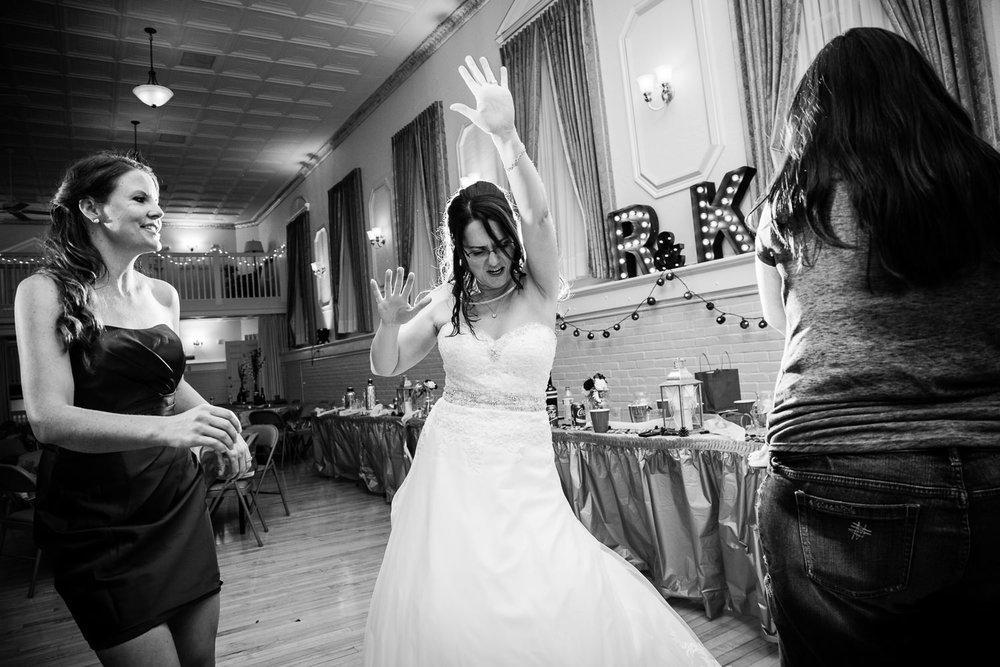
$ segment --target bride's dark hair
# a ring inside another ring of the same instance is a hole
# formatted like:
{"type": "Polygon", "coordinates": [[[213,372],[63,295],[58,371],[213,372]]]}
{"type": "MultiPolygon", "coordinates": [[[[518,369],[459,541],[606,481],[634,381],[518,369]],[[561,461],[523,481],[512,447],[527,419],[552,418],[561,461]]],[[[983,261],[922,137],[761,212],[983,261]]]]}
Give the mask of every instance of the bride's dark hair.
{"type": "Polygon", "coordinates": [[[107,269],[88,232],[88,225],[93,224],[80,210],[79,203],[88,198],[99,204],[106,202],[123,175],[136,170],[155,176],[148,166],[125,155],[109,151],[102,151],[78,160],[68,168],[57,191],[51,200],[49,213],[52,224],[44,241],[43,265],[40,272],[52,278],[58,287],[61,309],[56,321],[57,331],[66,349],[93,341],[103,327],[91,309],[95,283],[107,274],[107,269]]]}
{"type": "Polygon", "coordinates": [[[475,278],[469,269],[462,244],[465,228],[475,220],[482,222],[486,232],[494,243],[512,262],[511,275],[517,289],[523,288],[522,279],[525,275],[524,264],[524,249],[519,235],[515,207],[503,189],[488,181],[478,181],[458,191],[449,202],[440,232],[439,255],[439,276],[442,283],[450,283],[455,300],[451,320],[453,327],[452,336],[459,333],[460,321],[464,320],[471,331],[477,318],[469,313],[472,292],[475,286],[475,278]],[[503,249],[501,243],[508,238],[512,241],[509,249],[503,249]],[[495,222],[501,231],[500,236],[495,233],[490,221],[495,222]]]}

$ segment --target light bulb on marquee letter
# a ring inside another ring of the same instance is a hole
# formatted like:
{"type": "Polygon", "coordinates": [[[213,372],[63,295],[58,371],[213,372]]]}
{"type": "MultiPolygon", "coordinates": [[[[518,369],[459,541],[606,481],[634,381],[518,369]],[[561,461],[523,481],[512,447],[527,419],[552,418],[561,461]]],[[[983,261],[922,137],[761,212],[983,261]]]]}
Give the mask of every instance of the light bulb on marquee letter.
{"type": "Polygon", "coordinates": [[[754,245],[752,232],[746,227],[743,214],[739,209],[739,205],[756,173],[756,169],[745,165],[724,175],[717,192],[714,184],[708,181],[695,184],[690,189],[695,237],[699,261],[709,261],[723,256],[723,242],[728,241],[735,255],[753,251],[754,245]]]}

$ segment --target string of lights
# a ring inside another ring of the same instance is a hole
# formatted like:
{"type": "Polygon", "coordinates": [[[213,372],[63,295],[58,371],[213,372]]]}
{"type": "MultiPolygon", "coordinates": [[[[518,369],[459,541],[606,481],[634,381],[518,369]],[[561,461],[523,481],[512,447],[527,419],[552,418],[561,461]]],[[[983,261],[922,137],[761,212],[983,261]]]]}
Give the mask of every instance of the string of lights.
{"type": "Polygon", "coordinates": [[[717,313],[715,320],[717,324],[722,325],[726,323],[729,318],[737,319],[741,329],[748,329],[753,321],[757,321],[758,328],[763,329],[769,326],[763,317],[746,316],[723,310],[714,302],[693,291],[680,276],[676,275],[672,270],[664,270],[658,277],[645,298],[636,305],[632,312],[615,322],[609,327],[593,329],[581,325],[560,315],[557,315],[558,328],[564,331],[572,327],[572,335],[576,338],[585,333],[588,340],[593,340],[599,335],[605,338],[610,338],[612,331],[621,331],[621,325],[629,320],[635,321],[640,318],[639,310],[645,306],[654,306],[657,301],[653,294],[657,287],[663,287],[666,282],[676,280],[686,289],[682,297],[687,300],[700,300],[705,306],[707,310],[717,313]]]}
{"type": "Polygon", "coordinates": [[[284,256],[286,252],[286,244],[283,244],[269,253],[240,254],[234,254],[215,246],[205,253],[194,255],[157,252],[151,255],[174,265],[186,265],[202,263],[213,260],[215,255],[224,257],[232,263],[242,266],[252,266],[262,260],[269,260],[284,256]]]}
{"type": "Polygon", "coordinates": [[[0,264],[16,265],[37,265],[42,263],[42,256],[29,256],[25,255],[21,256],[6,256],[0,253],[0,264]]]}
{"type": "MultiPolygon", "coordinates": [[[[262,254],[256,253],[251,255],[231,253],[215,246],[206,253],[195,255],[177,254],[157,252],[151,255],[174,265],[186,265],[206,262],[214,258],[210,255],[222,256],[236,264],[244,266],[251,266],[260,261],[284,257],[287,245],[283,244],[271,252],[262,254]]],[[[44,259],[39,255],[5,255],[0,252],[0,264],[15,265],[40,265],[44,259]]]]}

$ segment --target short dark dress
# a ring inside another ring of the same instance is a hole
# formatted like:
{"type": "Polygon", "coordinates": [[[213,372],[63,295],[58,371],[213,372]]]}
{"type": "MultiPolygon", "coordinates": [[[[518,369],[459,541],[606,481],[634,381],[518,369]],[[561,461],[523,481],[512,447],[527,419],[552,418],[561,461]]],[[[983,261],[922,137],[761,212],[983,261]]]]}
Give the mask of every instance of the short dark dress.
{"type": "MultiPolygon", "coordinates": [[[[205,503],[205,486],[197,459],[189,449],[136,445],[135,449],[118,453],[86,454],[45,444],[38,471],[35,531],[37,542],[52,563],[56,590],[62,596],[88,643],[95,650],[107,649],[137,637],[169,619],[186,606],[219,592],[221,585],[214,538],[205,503]]],[[[174,392],[184,372],[185,359],[181,341],[168,325],[159,325],[146,329],[107,327],[91,347],[91,363],[85,365],[81,349],[71,350],[76,406],[120,414],[171,415],[174,411],[174,392]]]]}

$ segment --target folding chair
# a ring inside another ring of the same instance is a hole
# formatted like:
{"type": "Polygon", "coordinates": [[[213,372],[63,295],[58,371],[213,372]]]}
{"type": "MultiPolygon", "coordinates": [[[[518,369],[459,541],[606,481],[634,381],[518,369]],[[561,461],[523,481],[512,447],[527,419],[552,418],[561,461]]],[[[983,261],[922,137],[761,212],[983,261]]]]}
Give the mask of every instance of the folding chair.
{"type": "Polygon", "coordinates": [[[263,467],[256,482],[256,486],[252,492],[253,503],[258,504],[258,496],[262,494],[276,494],[281,496],[286,516],[290,516],[290,512],[281,478],[278,474],[274,460],[275,453],[280,445],[280,433],[277,427],[272,424],[254,424],[244,429],[244,433],[251,432],[256,433],[256,451],[255,458],[259,466],[263,457],[263,467]],[[262,490],[263,483],[269,472],[276,483],[277,490],[262,490]]]}
{"type": "MultiPolygon", "coordinates": [[[[214,450],[206,449],[202,451],[202,463],[207,485],[207,498],[209,515],[212,516],[221,504],[226,495],[231,491],[235,492],[239,506],[240,530],[241,534],[245,533],[245,526],[249,525],[260,548],[264,545],[253,521],[253,514],[256,509],[253,499],[254,495],[252,483],[257,471],[256,441],[259,434],[248,429],[243,429],[243,435],[250,449],[253,464],[244,474],[232,479],[219,478],[217,474],[218,456],[214,450]]],[[[268,528],[262,515],[257,510],[257,516],[264,531],[268,532],[268,528]]]]}
{"type": "Polygon", "coordinates": [[[282,467],[284,464],[284,454],[287,437],[288,423],[282,416],[271,410],[256,410],[249,413],[248,418],[250,425],[271,425],[276,427],[279,433],[278,442],[276,443],[282,467]]]}
{"type": "MultiPolygon", "coordinates": [[[[29,535],[33,535],[34,508],[33,504],[36,487],[36,479],[34,475],[15,465],[4,464],[0,466],[0,496],[2,496],[3,506],[0,516],[0,552],[5,541],[7,530],[11,528],[26,531],[29,535]]],[[[35,545],[34,564],[27,597],[33,598],[42,551],[35,545]]],[[[33,558],[29,556],[14,555],[23,558],[33,558]]]]}

